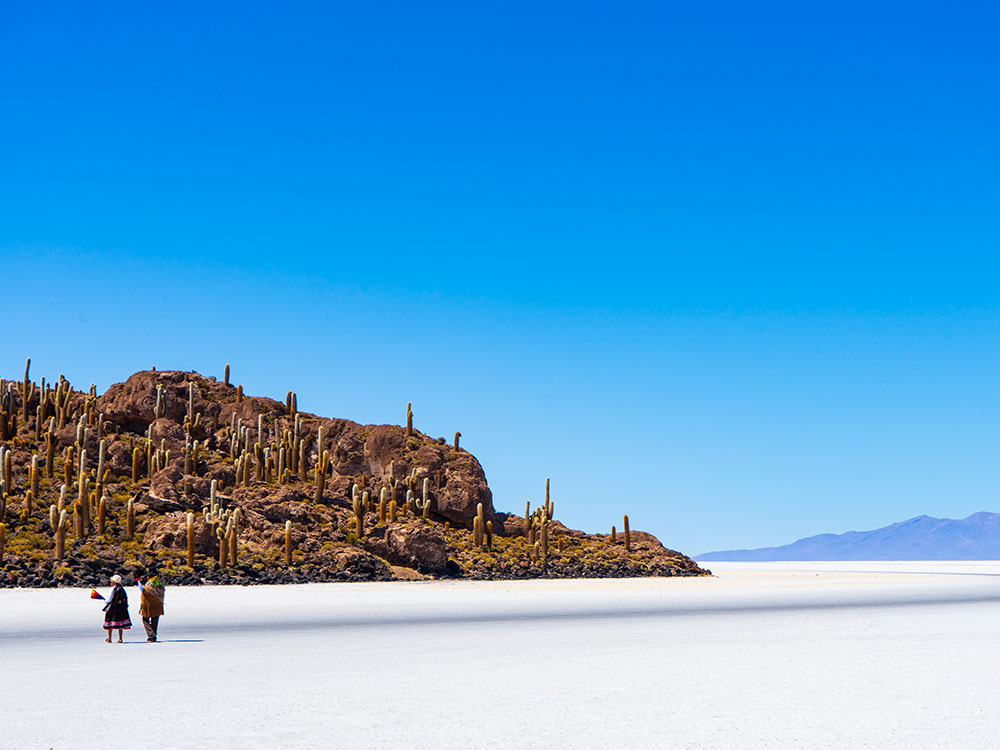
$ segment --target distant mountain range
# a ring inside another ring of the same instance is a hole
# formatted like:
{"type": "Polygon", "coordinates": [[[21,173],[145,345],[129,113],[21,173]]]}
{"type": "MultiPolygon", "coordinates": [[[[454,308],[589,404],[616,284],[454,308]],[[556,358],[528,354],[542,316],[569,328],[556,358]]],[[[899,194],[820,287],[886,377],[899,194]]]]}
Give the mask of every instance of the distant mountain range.
{"type": "Polygon", "coordinates": [[[989,560],[1000,559],[1000,513],[978,512],[962,520],[935,518],[923,515],[871,531],[853,531],[840,534],[822,534],[805,538],[784,546],[711,552],[698,555],[693,559],[700,561],[740,561],[875,560],[989,560]]]}

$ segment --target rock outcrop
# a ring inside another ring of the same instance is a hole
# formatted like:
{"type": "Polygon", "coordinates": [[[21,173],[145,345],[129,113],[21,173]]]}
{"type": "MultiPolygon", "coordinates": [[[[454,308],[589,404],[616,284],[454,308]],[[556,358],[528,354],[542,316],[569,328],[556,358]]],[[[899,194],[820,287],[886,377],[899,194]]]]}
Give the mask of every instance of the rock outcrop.
{"type": "Polygon", "coordinates": [[[242,389],[192,372],[144,371],[98,395],[75,391],[61,382],[59,398],[49,389],[43,410],[39,387],[29,389],[28,409],[23,408],[24,387],[8,387],[0,414],[0,447],[10,451],[12,470],[0,517],[7,527],[5,550],[0,547],[0,585],[94,584],[114,570],[128,575],[156,565],[174,582],[281,582],[323,580],[382,580],[428,576],[499,578],[573,576],[698,575],[706,573],[685,556],[663,547],[653,536],[633,531],[628,550],[623,540],[571,530],[537,510],[528,519],[496,511],[483,468],[475,456],[441,439],[397,425],[370,425],[298,411],[293,393],[284,401],[242,394],[242,389]],[[58,504],[62,482],[67,482],[68,514],[79,515],[67,531],[64,558],[55,560],[48,506],[58,504]],[[52,475],[39,484],[31,507],[17,508],[11,498],[23,498],[30,485],[27,468],[34,454],[46,459],[52,449],[52,475]],[[187,513],[193,513],[195,568],[187,568],[187,513]],[[104,500],[103,532],[97,528],[100,494],[104,500]],[[86,471],[84,493],[79,488],[81,461],[86,471]],[[129,500],[134,507],[134,533],[130,535],[129,500]],[[481,514],[482,529],[472,531],[477,514],[481,514]]]}

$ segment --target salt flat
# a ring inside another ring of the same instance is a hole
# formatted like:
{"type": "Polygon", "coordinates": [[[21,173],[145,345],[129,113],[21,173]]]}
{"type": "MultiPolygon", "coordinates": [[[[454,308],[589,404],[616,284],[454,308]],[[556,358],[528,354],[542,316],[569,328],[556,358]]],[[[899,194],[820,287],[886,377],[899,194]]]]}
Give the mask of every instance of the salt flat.
{"type": "Polygon", "coordinates": [[[128,588],[135,627],[121,646],[102,642],[100,602],[89,600],[87,590],[0,590],[0,748],[213,747],[491,748],[556,747],[785,748],[1000,748],[1000,723],[994,705],[1000,680],[1000,562],[832,563],[715,563],[713,578],[495,583],[453,582],[240,587],[170,588],[159,644],[146,644],[139,622],[137,590],[128,588]]]}

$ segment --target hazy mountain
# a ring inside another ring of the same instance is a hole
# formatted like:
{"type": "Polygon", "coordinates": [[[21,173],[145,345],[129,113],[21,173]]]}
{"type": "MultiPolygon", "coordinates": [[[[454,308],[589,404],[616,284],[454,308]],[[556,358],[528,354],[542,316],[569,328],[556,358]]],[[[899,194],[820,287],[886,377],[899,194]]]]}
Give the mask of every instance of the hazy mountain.
{"type": "Polygon", "coordinates": [[[699,561],[787,561],[810,560],[949,560],[1000,559],[1000,513],[978,512],[962,520],[935,518],[924,515],[870,531],[853,531],[840,534],[822,534],[802,539],[788,545],[756,549],[733,550],[704,553],[694,558],[699,561]]]}

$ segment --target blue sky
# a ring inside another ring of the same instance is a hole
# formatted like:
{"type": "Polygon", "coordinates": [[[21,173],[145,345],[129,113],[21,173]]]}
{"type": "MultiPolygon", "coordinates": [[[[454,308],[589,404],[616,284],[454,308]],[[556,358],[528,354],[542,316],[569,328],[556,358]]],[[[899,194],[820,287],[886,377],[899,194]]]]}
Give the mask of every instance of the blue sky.
{"type": "Polygon", "coordinates": [[[499,508],[518,511],[539,497],[550,475],[559,516],[572,526],[602,531],[628,512],[634,524],[684,552],[784,543],[816,532],[871,528],[923,513],[955,517],[997,508],[1000,405],[999,261],[1000,61],[994,37],[998,13],[986,3],[716,3],[676,3],[175,4],[157,8],[119,4],[7,4],[0,12],[0,235],[6,306],[0,374],[16,377],[30,355],[35,374],[106,386],[150,365],[220,374],[226,361],[249,392],[279,396],[295,388],[302,409],[369,422],[399,422],[411,400],[420,430],[450,437],[457,428],[484,466],[499,508]]]}

